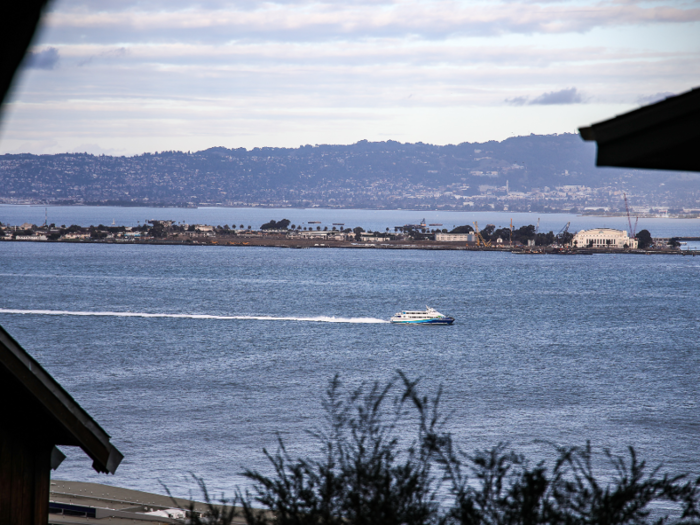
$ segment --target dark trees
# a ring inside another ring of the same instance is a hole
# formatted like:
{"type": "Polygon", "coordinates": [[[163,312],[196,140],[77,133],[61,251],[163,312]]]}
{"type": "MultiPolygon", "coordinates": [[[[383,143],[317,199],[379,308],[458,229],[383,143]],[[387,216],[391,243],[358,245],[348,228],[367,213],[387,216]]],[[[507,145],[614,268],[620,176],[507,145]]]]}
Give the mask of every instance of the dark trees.
{"type": "Polygon", "coordinates": [[[493,237],[493,234],[496,228],[495,225],[491,224],[487,224],[480,232],[483,238],[488,241],[490,239],[495,240],[495,237],[493,237]]]}
{"type": "Polygon", "coordinates": [[[566,231],[558,235],[557,239],[559,243],[559,244],[564,245],[569,244],[575,235],[567,231],[566,231]]]}
{"type": "Polygon", "coordinates": [[[94,228],[95,227],[90,227],[89,230],[90,237],[94,239],[102,239],[106,237],[107,233],[103,231],[100,231],[94,228]]]}
{"type": "Polygon", "coordinates": [[[548,246],[554,243],[555,239],[555,234],[551,231],[547,233],[540,233],[536,234],[535,239],[535,244],[538,246],[548,246]]]}
{"type": "Polygon", "coordinates": [[[638,232],[635,237],[638,241],[638,248],[645,249],[652,245],[653,241],[650,232],[645,229],[638,232]]]}
{"type": "Polygon", "coordinates": [[[528,225],[526,226],[522,226],[518,229],[514,229],[512,233],[512,238],[513,242],[517,242],[526,245],[527,241],[535,238],[535,225],[528,225]]]}
{"type": "Polygon", "coordinates": [[[283,219],[278,222],[272,220],[266,223],[261,226],[261,230],[275,229],[282,230],[282,229],[286,230],[290,225],[290,221],[286,219],[283,219]]]}
{"type": "Polygon", "coordinates": [[[463,225],[463,226],[459,226],[450,231],[450,233],[471,233],[474,231],[471,225],[463,225]]]}
{"type": "Polygon", "coordinates": [[[509,242],[511,238],[511,233],[510,228],[500,228],[496,230],[492,233],[492,238],[495,239],[501,238],[503,242],[509,242]]]}
{"type": "Polygon", "coordinates": [[[150,234],[155,238],[161,238],[166,237],[166,232],[164,227],[162,223],[158,222],[159,223],[154,224],[150,230],[150,234]]]}

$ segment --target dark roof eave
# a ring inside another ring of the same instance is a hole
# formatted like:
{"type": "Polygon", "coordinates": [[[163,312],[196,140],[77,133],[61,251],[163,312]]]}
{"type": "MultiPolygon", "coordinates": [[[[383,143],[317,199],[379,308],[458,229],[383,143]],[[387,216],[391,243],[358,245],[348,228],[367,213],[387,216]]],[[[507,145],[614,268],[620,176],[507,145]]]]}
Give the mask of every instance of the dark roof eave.
{"type": "Polygon", "coordinates": [[[690,91],[593,125],[579,128],[580,136],[587,141],[596,141],[598,146],[597,166],[629,167],[647,169],[665,169],[685,171],[700,171],[700,159],[695,152],[700,141],[700,87],[690,91]]]}
{"type": "Polygon", "coordinates": [[[50,413],[58,424],[73,438],[74,442],[57,444],[78,445],[93,461],[93,467],[97,472],[114,473],[124,456],[110,442],[110,437],[88,413],[61,387],[59,383],[0,326],[0,364],[25,387],[34,400],[50,413]]]}

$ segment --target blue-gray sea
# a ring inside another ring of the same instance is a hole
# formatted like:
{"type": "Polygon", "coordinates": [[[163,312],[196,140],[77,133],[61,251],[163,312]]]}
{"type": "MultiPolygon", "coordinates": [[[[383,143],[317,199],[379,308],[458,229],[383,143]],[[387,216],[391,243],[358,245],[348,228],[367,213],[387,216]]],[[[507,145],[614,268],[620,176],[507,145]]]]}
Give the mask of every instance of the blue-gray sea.
{"type": "Polygon", "coordinates": [[[653,465],[662,461],[668,471],[700,473],[700,356],[698,336],[700,321],[700,257],[607,255],[581,256],[527,256],[505,253],[339,249],[294,250],[273,248],[32,243],[0,242],[0,322],[106,430],[126,457],[114,477],[93,473],[90,460],[79,451],[64,447],[68,457],[53,477],[98,482],[162,493],[162,481],[176,494],[187,495],[194,485],[187,473],[202,476],[213,490],[231,493],[245,467],[270,472],[261,448],[274,449],[279,432],[294,454],[313,454],[315,445],[306,431],[322,423],[321,397],[328,382],[337,372],[348,383],[387,381],[399,370],[420,381],[422,391],[429,394],[444,386],[443,407],[452,414],[448,427],[467,451],[506,442],[537,460],[551,450],[538,439],[565,445],[591,443],[621,453],[631,444],[653,465]],[[395,326],[385,322],[396,310],[431,306],[458,319],[453,326],[395,326]]]}

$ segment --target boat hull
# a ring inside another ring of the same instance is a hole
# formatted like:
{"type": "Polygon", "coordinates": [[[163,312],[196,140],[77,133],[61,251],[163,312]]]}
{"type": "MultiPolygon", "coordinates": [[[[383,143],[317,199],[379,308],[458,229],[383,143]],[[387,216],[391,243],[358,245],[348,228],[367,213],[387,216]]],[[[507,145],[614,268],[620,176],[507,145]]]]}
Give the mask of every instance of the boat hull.
{"type": "Polygon", "coordinates": [[[444,317],[442,318],[428,319],[406,320],[396,320],[392,319],[391,322],[393,324],[416,324],[427,325],[425,324],[434,325],[450,325],[454,323],[455,319],[451,317],[444,317]]]}

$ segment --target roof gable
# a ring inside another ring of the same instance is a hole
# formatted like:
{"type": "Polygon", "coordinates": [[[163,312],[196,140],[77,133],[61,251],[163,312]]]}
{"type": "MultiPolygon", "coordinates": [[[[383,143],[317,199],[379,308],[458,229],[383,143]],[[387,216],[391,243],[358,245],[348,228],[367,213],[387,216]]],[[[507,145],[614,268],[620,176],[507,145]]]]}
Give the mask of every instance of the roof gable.
{"type": "Polygon", "coordinates": [[[700,141],[700,87],[690,91],[638,109],[611,119],[578,129],[582,137],[585,141],[596,141],[598,146],[596,166],[605,166],[688,171],[700,171],[700,157],[697,152],[700,141]]]}
{"type": "Polygon", "coordinates": [[[32,357],[0,326],[0,372],[2,400],[15,415],[23,420],[29,428],[43,440],[56,445],[79,446],[93,461],[93,468],[99,472],[114,473],[124,456],[110,443],[110,437],[100,426],[61,386],[36,360],[32,357]]]}

